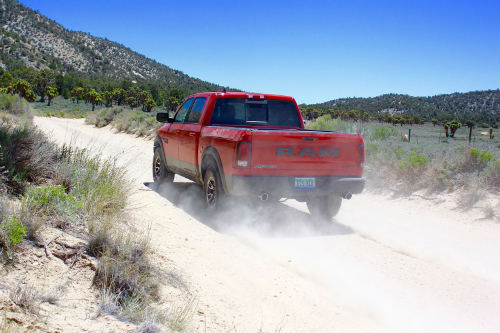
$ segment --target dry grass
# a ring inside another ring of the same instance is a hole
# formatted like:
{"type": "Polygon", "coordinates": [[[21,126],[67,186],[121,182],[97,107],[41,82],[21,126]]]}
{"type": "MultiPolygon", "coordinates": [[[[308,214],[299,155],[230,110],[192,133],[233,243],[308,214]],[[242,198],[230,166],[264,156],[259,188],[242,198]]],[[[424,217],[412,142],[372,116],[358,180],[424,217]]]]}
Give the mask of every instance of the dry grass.
{"type": "Polygon", "coordinates": [[[485,219],[489,219],[499,221],[500,223],[500,216],[498,211],[498,207],[497,209],[494,208],[492,204],[488,203],[482,209],[484,216],[485,219]]]}
{"type": "Polygon", "coordinates": [[[10,300],[18,306],[33,314],[38,314],[39,310],[40,300],[40,294],[38,290],[34,286],[24,283],[24,281],[21,281],[10,291],[9,296],[10,300]]]}
{"type": "MultiPolygon", "coordinates": [[[[29,118],[20,116],[10,110],[18,110],[13,105],[8,110],[0,108],[0,196],[4,192],[20,195],[19,209],[8,213],[3,204],[0,208],[0,214],[2,226],[7,218],[19,220],[19,228],[26,228],[26,236],[30,239],[36,239],[41,229],[48,224],[64,229],[87,231],[88,245],[87,252],[98,258],[98,265],[94,279],[94,285],[102,290],[104,296],[101,310],[138,323],[151,318],[149,307],[158,297],[158,282],[155,277],[155,270],[149,259],[151,254],[148,237],[144,237],[125,222],[128,218],[124,211],[129,193],[129,184],[123,168],[117,167],[114,160],[102,160],[97,156],[90,155],[88,151],[66,147],[58,148],[33,126],[29,118]]],[[[57,302],[58,289],[41,292],[32,286],[20,283],[11,291],[10,296],[13,302],[30,312],[37,313],[39,304],[45,302],[53,303],[57,302]]],[[[154,326],[145,324],[144,328],[154,326]]]]}
{"type": "Polygon", "coordinates": [[[181,332],[186,329],[194,314],[198,305],[197,300],[193,297],[182,304],[174,307],[169,313],[168,326],[172,331],[176,331],[181,332]]]}
{"type": "MultiPolygon", "coordinates": [[[[25,187],[27,182],[38,184],[42,183],[47,179],[53,177],[55,166],[57,163],[57,149],[55,145],[49,142],[45,135],[31,124],[31,115],[20,116],[17,112],[21,109],[24,113],[25,105],[20,99],[13,99],[11,109],[0,109],[0,171],[2,174],[3,181],[10,193],[16,195],[24,193],[25,187]]],[[[0,95],[0,107],[2,104],[2,98],[14,98],[13,96],[7,95],[0,95]]]]}
{"type": "Polygon", "coordinates": [[[156,121],[156,112],[152,112],[148,113],[123,107],[116,107],[114,108],[106,109],[97,111],[87,114],[86,123],[95,125],[97,127],[102,127],[110,124],[120,132],[123,132],[140,136],[151,137],[155,135],[157,129],[164,125],[156,121]]]}

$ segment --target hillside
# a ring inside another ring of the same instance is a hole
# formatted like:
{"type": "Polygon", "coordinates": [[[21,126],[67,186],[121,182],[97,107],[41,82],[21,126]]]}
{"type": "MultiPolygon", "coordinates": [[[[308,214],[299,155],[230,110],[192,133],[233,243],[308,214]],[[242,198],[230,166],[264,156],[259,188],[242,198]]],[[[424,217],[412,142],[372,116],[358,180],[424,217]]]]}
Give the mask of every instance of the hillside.
{"type": "Polygon", "coordinates": [[[170,68],[131,50],[123,45],[104,39],[95,37],[86,33],[70,31],[53,21],[14,0],[0,0],[0,68],[8,69],[18,66],[25,66],[40,70],[46,68],[56,69],[63,72],[69,72],[73,71],[86,73],[93,77],[100,77],[104,76],[113,79],[129,79],[139,81],[154,81],[162,84],[166,89],[175,88],[180,88],[189,92],[212,90],[221,90],[223,87],[188,76],[177,70],[170,68]]]}
{"type": "Polygon", "coordinates": [[[414,97],[406,95],[392,94],[387,94],[371,98],[347,98],[337,99],[317,104],[308,105],[308,106],[322,109],[345,110],[350,110],[354,109],[364,111],[370,113],[387,112],[391,114],[404,113],[418,114],[427,119],[438,118],[448,115],[459,117],[466,115],[469,117],[477,118],[487,122],[495,122],[499,121],[500,113],[500,90],[486,90],[463,93],[458,93],[438,95],[430,97],[414,97]]]}

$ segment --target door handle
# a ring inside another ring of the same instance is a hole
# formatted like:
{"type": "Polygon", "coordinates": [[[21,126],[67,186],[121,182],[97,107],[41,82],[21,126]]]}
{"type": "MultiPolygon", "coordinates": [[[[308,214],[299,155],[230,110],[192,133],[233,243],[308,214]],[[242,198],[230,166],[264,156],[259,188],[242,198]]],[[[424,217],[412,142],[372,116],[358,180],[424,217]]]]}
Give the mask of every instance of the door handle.
{"type": "Polygon", "coordinates": [[[194,136],[197,134],[195,132],[191,132],[190,131],[189,136],[194,136]]]}

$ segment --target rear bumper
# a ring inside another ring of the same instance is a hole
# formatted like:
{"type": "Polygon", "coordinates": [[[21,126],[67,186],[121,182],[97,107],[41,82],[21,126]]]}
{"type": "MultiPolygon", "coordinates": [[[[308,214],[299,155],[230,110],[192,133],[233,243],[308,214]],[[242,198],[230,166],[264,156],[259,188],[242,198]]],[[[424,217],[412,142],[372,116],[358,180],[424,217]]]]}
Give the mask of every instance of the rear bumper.
{"type": "Polygon", "coordinates": [[[333,194],[342,195],[346,193],[358,194],[363,191],[365,184],[365,179],[361,177],[344,177],[322,176],[314,177],[316,185],[314,189],[296,189],[294,185],[295,183],[295,176],[232,176],[231,179],[230,193],[233,195],[258,195],[265,192],[274,197],[283,198],[300,198],[333,194]]]}

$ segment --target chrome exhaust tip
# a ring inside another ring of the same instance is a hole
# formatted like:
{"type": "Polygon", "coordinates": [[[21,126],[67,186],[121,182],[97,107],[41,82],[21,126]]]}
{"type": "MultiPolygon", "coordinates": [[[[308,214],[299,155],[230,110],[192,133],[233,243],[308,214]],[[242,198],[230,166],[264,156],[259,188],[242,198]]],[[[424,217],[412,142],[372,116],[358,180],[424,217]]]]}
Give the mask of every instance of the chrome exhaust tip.
{"type": "Polygon", "coordinates": [[[262,200],[260,201],[265,201],[269,200],[270,194],[266,192],[262,192],[262,193],[258,195],[258,199],[262,200]]]}
{"type": "Polygon", "coordinates": [[[342,194],[342,198],[345,199],[350,200],[352,198],[352,194],[348,192],[342,194]]]}

